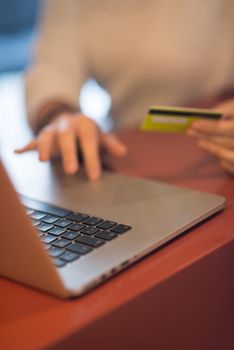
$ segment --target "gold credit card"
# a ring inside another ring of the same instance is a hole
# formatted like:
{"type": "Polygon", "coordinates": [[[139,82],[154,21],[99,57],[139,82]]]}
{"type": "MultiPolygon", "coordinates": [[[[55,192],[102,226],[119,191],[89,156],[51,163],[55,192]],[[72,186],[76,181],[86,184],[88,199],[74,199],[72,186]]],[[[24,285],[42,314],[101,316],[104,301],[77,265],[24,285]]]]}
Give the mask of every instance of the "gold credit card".
{"type": "Polygon", "coordinates": [[[149,110],[140,127],[142,131],[151,132],[165,132],[184,133],[191,125],[195,120],[203,119],[214,120],[218,120],[221,118],[222,114],[212,110],[208,109],[186,108],[182,107],[162,106],[152,106],[149,110]]]}

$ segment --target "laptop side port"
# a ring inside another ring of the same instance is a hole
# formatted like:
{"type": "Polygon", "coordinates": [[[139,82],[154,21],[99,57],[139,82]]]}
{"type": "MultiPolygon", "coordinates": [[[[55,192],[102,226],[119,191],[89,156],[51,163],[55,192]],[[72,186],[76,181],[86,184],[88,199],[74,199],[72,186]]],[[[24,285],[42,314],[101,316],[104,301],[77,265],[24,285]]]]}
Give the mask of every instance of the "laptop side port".
{"type": "Polygon", "coordinates": [[[122,268],[126,267],[129,263],[129,260],[127,260],[123,262],[120,264],[121,269],[122,268]]]}

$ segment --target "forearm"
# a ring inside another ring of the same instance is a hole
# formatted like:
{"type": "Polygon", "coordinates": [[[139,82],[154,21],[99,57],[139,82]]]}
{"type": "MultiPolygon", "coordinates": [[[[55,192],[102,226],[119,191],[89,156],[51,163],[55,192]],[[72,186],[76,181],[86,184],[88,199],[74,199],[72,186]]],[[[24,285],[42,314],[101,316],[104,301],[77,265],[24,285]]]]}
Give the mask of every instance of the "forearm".
{"type": "Polygon", "coordinates": [[[40,26],[39,36],[32,64],[25,76],[25,93],[26,107],[29,124],[36,133],[39,130],[58,112],[74,112],[79,110],[79,95],[81,87],[87,77],[86,70],[86,66],[83,62],[83,49],[80,44],[79,28],[77,19],[76,0],[47,0],[40,26]]]}
{"type": "Polygon", "coordinates": [[[79,110],[77,106],[73,105],[61,100],[51,100],[46,103],[40,108],[35,116],[34,115],[35,119],[34,131],[36,135],[44,126],[45,126],[51,122],[57,117],[62,114],[68,113],[71,114],[79,112],[79,110]]]}

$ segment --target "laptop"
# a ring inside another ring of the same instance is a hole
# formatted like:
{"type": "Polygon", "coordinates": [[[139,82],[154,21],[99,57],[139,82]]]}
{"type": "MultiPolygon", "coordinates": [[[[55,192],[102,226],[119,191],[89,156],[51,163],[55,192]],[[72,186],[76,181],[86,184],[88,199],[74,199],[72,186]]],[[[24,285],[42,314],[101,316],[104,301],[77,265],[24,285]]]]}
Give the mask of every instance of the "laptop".
{"type": "Polygon", "coordinates": [[[156,181],[152,181],[105,172],[100,180],[91,184],[84,176],[71,177],[61,174],[57,177],[48,176],[37,181],[35,179],[20,192],[28,193],[31,197],[18,195],[13,187],[1,161],[0,162],[0,211],[1,235],[0,275],[63,298],[67,298],[81,295],[100,284],[165,243],[171,240],[198,223],[224,208],[225,199],[220,196],[178,187],[156,181]]]}

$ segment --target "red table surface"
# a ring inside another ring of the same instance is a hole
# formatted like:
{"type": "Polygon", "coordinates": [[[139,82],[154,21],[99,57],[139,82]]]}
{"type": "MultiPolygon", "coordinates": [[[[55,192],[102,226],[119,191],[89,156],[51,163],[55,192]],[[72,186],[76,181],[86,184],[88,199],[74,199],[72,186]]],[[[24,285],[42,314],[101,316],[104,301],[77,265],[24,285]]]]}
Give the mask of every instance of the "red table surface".
{"type": "Polygon", "coordinates": [[[227,203],[224,211],[187,232],[89,293],[73,300],[64,301],[42,293],[5,279],[0,278],[0,349],[36,349],[40,348],[71,349],[101,347],[105,349],[143,349],[230,349],[234,349],[234,305],[233,301],[234,289],[234,178],[226,173],[219,167],[215,158],[198,149],[194,141],[183,135],[144,134],[136,130],[129,130],[121,133],[121,138],[128,146],[128,154],[124,159],[116,161],[108,161],[110,167],[116,171],[121,173],[144,177],[218,194],[226,197],[227,203]]]}

